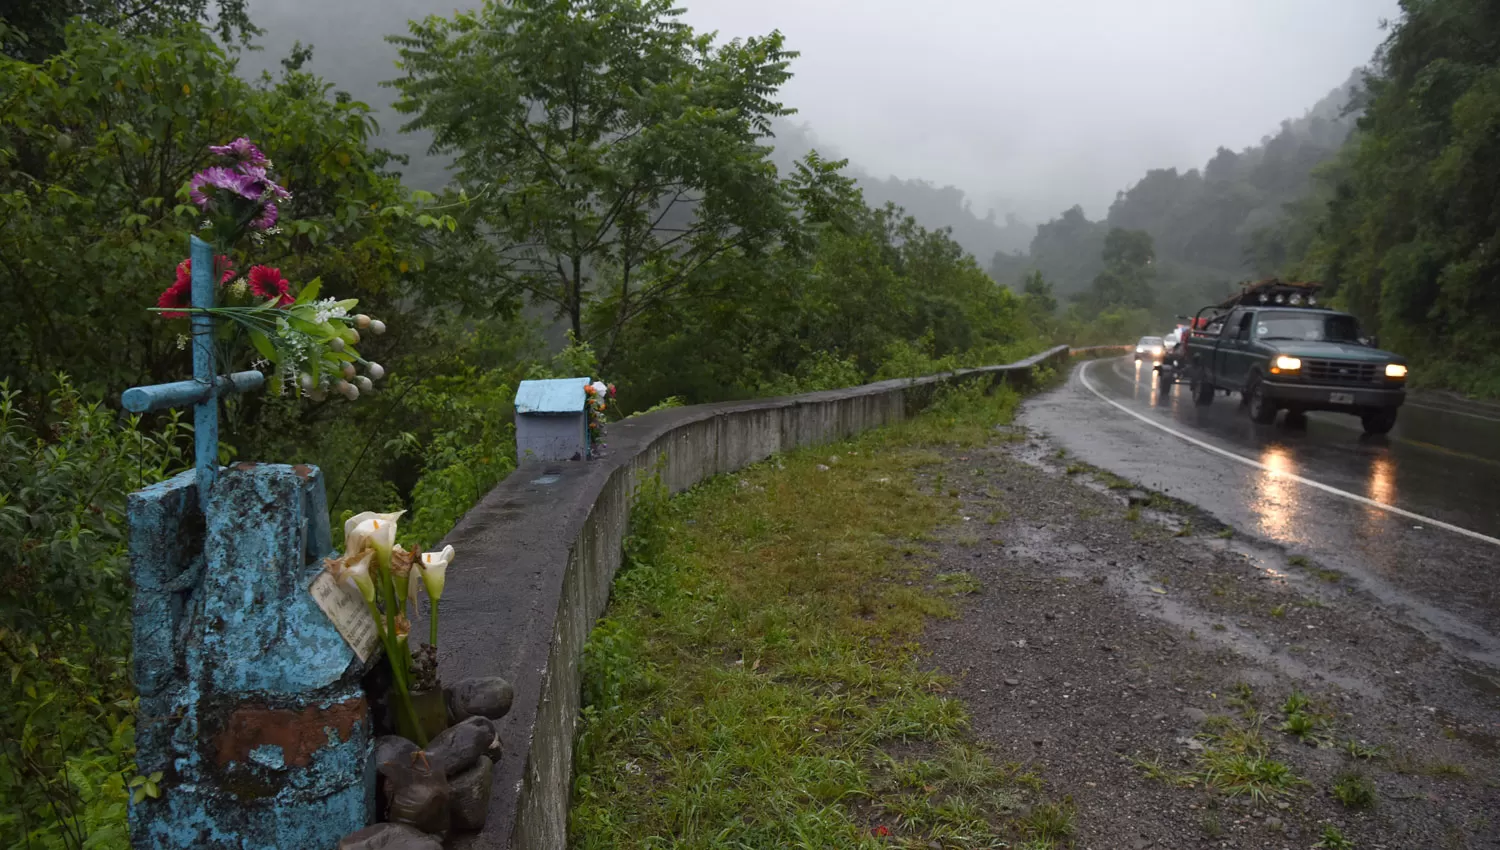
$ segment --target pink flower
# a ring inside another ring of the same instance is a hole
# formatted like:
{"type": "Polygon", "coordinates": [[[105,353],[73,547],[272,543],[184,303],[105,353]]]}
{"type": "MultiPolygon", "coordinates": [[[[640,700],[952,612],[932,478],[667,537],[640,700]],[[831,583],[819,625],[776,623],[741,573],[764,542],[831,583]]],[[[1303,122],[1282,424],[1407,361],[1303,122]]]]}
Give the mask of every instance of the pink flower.
{"type": "Polygon", "coordinates": [[[245,163],[238,166],[238,172],[249,180],[248,186],[256,199],[269,199],[273,197],[278,200],[288,200],[291,196],[290,192],[273,181],[263,165],[245,163]]]}
{"type": "Polygon", "coordinates": [[[237,161],[260,165],[268,162],[266,158],[248,138],[240,137],[226,145],[216,146],[210,146],[209,150],[216,155],[230,157],[237,161]]]}
{"type": "Polygon", "coordinates": [[[267,203],[264,206],[260,215],[250,223],[251,228],[262,231],[266,231],[275,226],[278,219],[279,212],[275,203],[267,203]]]}
{"type": "Polygon", "coordinates": [[[221,191],[253,201],[259,201],[261,196],[256,190],[253,178],[230,168],[213,166],[195,174],[190,183],[190,197],[193,203],[202,208],[206,208],[211,196],[203,190],[207,189],[216,194],[221,191]]]}

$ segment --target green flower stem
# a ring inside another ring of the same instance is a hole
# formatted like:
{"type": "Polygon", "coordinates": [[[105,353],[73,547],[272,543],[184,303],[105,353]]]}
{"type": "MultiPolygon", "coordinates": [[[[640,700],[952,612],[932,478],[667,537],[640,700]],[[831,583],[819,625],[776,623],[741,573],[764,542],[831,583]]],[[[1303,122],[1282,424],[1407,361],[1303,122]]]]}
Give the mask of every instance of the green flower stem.
{"type": "Polygon", "coordinates": [[[380,578],[379,593],[385,606],[387,629],[385,640],[387,659],[391,669],[398,703],[398,709],[404,713],[416,736],[418,747],[425,747],[427,743],[426,733],[410,696],[410,657],[402,648],[396,629],[397,605],[395,588],[390,567],[391,550],[375,547],[376,567],[380,578]]]}
{"type": "Polygon", "coordinates": [[[435,652],[438,644],[439,604],[440,599],[434,598],[430,598],[429,639],[429,644],[435,652]]]}

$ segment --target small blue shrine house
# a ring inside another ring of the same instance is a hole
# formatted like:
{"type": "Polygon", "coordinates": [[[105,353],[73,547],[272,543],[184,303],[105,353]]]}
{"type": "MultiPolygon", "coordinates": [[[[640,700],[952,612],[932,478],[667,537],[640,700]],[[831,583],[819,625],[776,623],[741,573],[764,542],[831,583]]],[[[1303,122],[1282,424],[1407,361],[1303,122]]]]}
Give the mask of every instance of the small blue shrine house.
{"type": "Polygon", "coordinates": [[[581,461],[589,456],[589,439],[585,387],[590,383],[589,377],[521,381],[515,399],[517,456],[520,463],[527,460],[554,461],[581,461]]]}

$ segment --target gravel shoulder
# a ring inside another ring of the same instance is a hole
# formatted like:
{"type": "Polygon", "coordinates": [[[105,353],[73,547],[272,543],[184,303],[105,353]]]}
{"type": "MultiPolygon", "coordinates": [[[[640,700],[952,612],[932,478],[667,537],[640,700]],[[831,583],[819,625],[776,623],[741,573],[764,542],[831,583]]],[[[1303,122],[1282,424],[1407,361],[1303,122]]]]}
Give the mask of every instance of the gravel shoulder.
{"type": "Polygon", "coordinates": [[[1500,673],[1460,662],[1394,611],[1324,566],[1243,536],[1194,509],[1072,461],[1051,445],[1019,429],[1008,430],[990,447],[946,451],[944,463],[924,471],[925,484],[958,495],[964,519],[931,543],[934,585],[964,590],[960,615],[930,624],[922,639],[934,668],[953,677],[954,692],[972,711],[974,734],[1000,760],[1032,763],[1052,794],[1070,796],[1077,808],[1076,848],[1500,848],[1500,673]]]}

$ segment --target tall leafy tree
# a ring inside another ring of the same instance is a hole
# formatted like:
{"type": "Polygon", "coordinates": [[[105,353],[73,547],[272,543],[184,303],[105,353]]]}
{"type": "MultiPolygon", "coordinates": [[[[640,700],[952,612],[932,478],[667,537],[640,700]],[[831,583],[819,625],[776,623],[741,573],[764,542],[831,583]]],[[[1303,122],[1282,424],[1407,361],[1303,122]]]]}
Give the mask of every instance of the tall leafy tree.
{"type": "Polygon", "coordinates": [[[249,20],[246,0],[11,0],[0,14],[0,53],[35,63],[64,49],[68,22],[76,18],[133,35],[162,33],[183,22],[211,22],[215,32],[226,42],[236,37],[243,40],[260,33],[249,20]]]}
{"type": "Polygon", "coordinates": [[[1107,235],[1101,257],[1105,268],[1096,277],[1082,301],[1099,311],[1118,307],[1149,309],[1155,304],[1155,293],[1152,286],[1154,274],[1155,252],[1151,236],[1144,231],[1112,228],[1107,235]]]}
{"type": "Polygon", "coordinates": [[[523,296],[555,308],[577,337],[597,340],[606,360],[626,325],[713,278],[726,258],[755,254],[776,238],[789,223],[786,199],[762,138],[770,134],[770,119],[791,113],[775,99],[792,57],[779,33],[715,46],[712,34],[695,34],[669,0],[490,0],[476,11],[412,23],[410,35],[391,38],[402,49],[397,110],[412,117],[405,129],[432,131],[435,152],[454,155],[456,184],[467,197],[485,261],[475,269],[490,276],[497,292],[523,296]]]}

